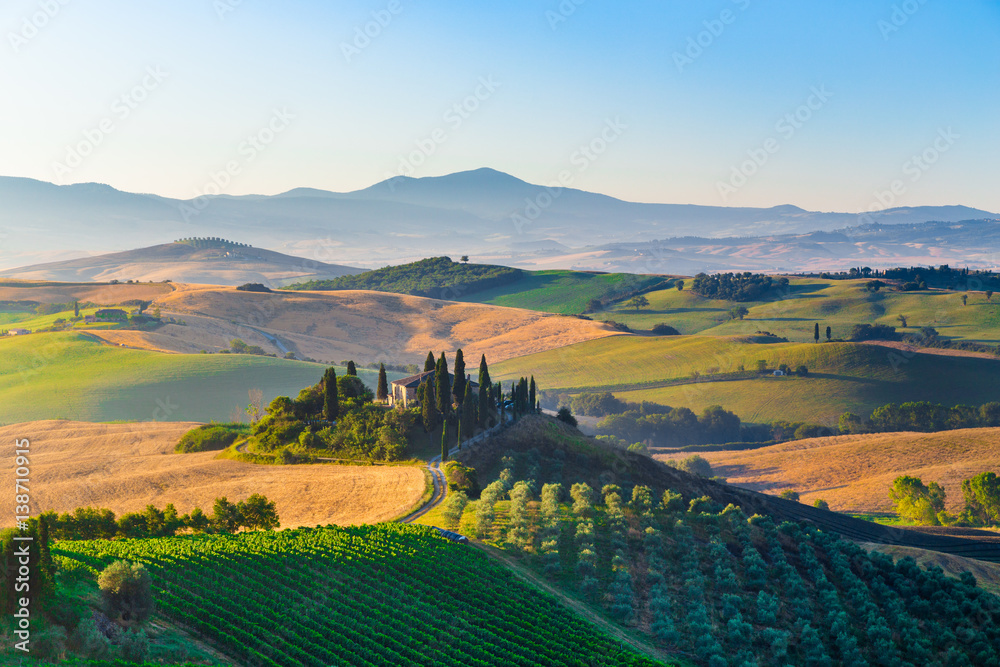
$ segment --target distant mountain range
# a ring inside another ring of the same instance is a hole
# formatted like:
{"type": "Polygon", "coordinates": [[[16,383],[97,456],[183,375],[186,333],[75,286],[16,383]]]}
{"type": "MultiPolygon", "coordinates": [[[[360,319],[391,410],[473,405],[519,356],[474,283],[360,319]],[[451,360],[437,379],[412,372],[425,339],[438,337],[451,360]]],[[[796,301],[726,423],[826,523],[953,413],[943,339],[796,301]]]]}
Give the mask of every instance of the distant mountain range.
{"type": "MultiPolygon", "coordinates": [[[[690,205],[634,203],[570,188],[554,189],[528,183],[504,173],[485,168],[438,177],[397,177],[355,192],[341,193],[301,188],[277,195],[217,196],[188,201],[123,192],[101,184],[58,185],[25,178],[0,177],[0,269],[162,244],[183,237],[219,236],[327,264],[374,267],[442,254],[471,255],[474,261],[493,261],[527,268],[558,263],[566,268],[622,268],[613,257],[621,255],[621,244],[638,247],[651,242],[696,236],[707,241],[702,247],[732,247],[727,239],[753,237],[785,240],[760,242],[763,249],[815,232],[828,232],[872,221],[884,226],[997,218],[997,214],[961,206],[896,208],[859,218],[858,214],[813,212],[789,205],[766,208],[738,208],[690,205]]],[[[689,272],[702,261],[706,271],[746,253],[684,252],[684,265],[658,267],[661,273],[689,272]]],[[[771,248],[763,254],[776,256],[771,248]]]]}

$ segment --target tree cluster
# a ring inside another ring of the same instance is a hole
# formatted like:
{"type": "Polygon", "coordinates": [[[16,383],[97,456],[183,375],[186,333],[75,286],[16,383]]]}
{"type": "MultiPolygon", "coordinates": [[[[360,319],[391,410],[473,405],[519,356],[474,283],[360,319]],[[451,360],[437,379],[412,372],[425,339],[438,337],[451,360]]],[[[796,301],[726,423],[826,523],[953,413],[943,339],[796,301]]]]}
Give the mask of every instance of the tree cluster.
{"type": "Polygon", "coordinates": [[[690,290],[705,298],[742,302],[763,300],[773,288],[781,289],[787,287],[789,279],[784,277],[776,279],[767,275],[744,272],[743,273],[699,274],[695,276],[691,283],[690,290]]]}
{"type": "Polygon", "coordinates": [[[283,289],[308,290],[371,290],[445,299],[453,299],[476,292],[513,283],[523,277],[523,272],[519,269],[495,265],[469,264],[454,262],[448,257],[437,257],[397,266],[390,266],[360,274],[322,280],[314,280],[289,286],[283,289]]]}
{"type": "Polygon", "coordinates": [[[984,527],[1000,525],[1000,478],[993,472],[984,472],[962,481],[961,487],[965,509],[956,517],[945,511],[946,492],[936,481],[925,484],[919,477],[901,476],[895,479],[889,493],[896,512],[900,517],[922,525],[958,525],[984,527]]]}
{"type": "Polygon", "coordinates": [[[957,405],[949,406],[922,401],[897,404],[891,403],[875,409],[869,418],[865,419],[849,412],[842,414],[837,422],[840,433],[869,433],[906,431],[935,432],[957,429],[1000,426],[1000,402],[991,402],[978,406],[957,405]]]}

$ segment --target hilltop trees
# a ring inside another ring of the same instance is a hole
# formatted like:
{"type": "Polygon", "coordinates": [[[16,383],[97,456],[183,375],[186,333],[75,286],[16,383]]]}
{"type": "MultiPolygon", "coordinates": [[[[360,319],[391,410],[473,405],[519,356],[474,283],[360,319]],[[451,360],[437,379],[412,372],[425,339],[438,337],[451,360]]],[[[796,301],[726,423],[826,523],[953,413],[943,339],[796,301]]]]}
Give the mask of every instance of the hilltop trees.
{"type": "Polygon", "coordinates": [[[449,375],[449,371],[445,353],[442,351],[441,355],[436,365],[435,372],[435,385],[437,406],[446,419],[449,415],[452,402],[451,381],[449,375]]]}
{"type": "Polygon", "coordinates": [[[346,376],[357,376],[357,372],[355,362],[352,360],[348,360],[346,366],[346,376]]]}
{"type": "Polygon", "coordinates": [[[432,351],[429,351],[424,365],[424,372],[427,372],[435,370],[436,364],[435,358],[432,351]]]}
{"type": "Polygon", "coordinates": [[[820,333],[819,324],[818,322],[814,324],[814,342],[818,343],[820,338],[820,333]]]}
{"type": "Polygon", "coordinates": [[[830,326],[826,326],[826,339],[828,342],[832,340],[832,330],[830,326]]]}
{"type": "Polygon", "coordinates": [[[703,273],[696,275],[692,282],[691,290],[701,296],[706,298],[742,302],[761,300],[773,287],[783,288],[787,286],[789,282],[788,278],[780,278],[775,280],[770,276],[745,272],[743,273],[726,273],[710,275],[703,273]]]}
{"type": "Polygon", "coordinates": [[[425,380],[418,386],[417,393],[417,397],[421,406],[422,423],[426,432],[431,432],[436,428],[438,421],[438,412],[436,406],[435,392],[431,383],[425,380]]]}
{"type": "Polygon", "coordinates": [[[966,505],[966,514],[969,521],[979,525],[995,525],[1000,523],[1000,480],[994,472],[984,472],[970,479],[963,480],[961,488],[966,505]]]}

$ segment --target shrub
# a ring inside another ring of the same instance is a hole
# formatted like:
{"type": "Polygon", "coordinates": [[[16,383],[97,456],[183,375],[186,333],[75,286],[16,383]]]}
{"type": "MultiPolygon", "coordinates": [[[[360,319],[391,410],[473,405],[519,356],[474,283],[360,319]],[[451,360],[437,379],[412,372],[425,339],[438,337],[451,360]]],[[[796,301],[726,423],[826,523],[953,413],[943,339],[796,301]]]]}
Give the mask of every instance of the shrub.
{"type": "Polygon", "coordinates": [[[564,406],[558,409],[557,415],[557,419],[571,426],[576,427],[578,423],[576,419],[572,414],[568,407],[564,406]]]}
{"type": "Polygon", "coordinates": [[[119,640],[119,644],[122,657],[125,661],[136,663],[143,663],[148,659],[150,649],[148,638],[144,630],[124,632],[119,640]]]}
{"type": "Polygon", "coordinates": [[[153,604],[150,575],[143,565],[130,563],[123,561],[115,561],[104,569],[98,577],[98,582],[105,610],[109,617],[124,624],[134,625],[144,623],[152,612],[153,604]]]}
{"type": "Polygon", "coordinates": [[[665,336],[672,336],[681,335],[679,331],[672,326],[661,323],[653,326],[651,331],[654,335],[665,336]]]}
{"type": "Polygon", "coordinates": [[[818,499],[814,501],[814,507],[820,509],[825,510],[829,510],[829,506],[828,502],[823,499],[818,499]]]}
{"type": "Polygon", "coordinates": [[[182,453],[221,450],[232,444],[238,436],[238,432],[216,425],[209,424],[197,427],[184,434],[175,447],[175,452],[182,453]]]}
{"type": "Polygon", "coordinates": [[[783,499],[798,502],[800,497],[797,491],[791,490],[785,490],[780,493],[779,497],[783,499]]]}
{"type": "Polygon", "coordinates": [[[269,293],[273,291],[264,285],[259,283],[245,283],[235,288],[241,291],[269,293]]]}

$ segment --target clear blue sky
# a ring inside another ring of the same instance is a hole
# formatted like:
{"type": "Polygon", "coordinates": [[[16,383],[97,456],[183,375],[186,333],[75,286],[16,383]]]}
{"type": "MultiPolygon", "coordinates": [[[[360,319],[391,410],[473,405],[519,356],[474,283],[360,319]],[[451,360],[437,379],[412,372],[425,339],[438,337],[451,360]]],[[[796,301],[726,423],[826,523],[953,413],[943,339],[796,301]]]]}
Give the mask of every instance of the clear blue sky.
{"type": "Polygon", "coordinates": [[[1000,2],[912,0],[637,2],[526,0],[485,3],[398,0],[367,2],[195,0],[148,1],[12,0],[0,8],[0,173],[63,183],[98,181],[126,190],[187,198],[197,196],[230,161],[239,173],[219,178],[228,194],[275,193],[302,186],[344,191],[365,187],[401,170],[422,177],[487,166],[542,184],[568,170],[573,186],[636,201],[765,206],[789,203],[816,210],[861,211],[899,180],[894,205],[963,204],[1000,212],[1000,122],[1000,2]],[[592,159],[577,151],[586,143],[602,149],[602,132],[614,141],[592,159]],[[81,145],[87,155],[68,168],[67,147],[81,145]],[[755,154],[763,165],[744,164],[745,182],[732,172],[755,154]],[[469,112],[452,110],[479,90],[469,112]],[[934,164],[907,162],[926,151],[934,164]],[[354,43],[366,26],[375,37],[354,43]],[[430,155],[410,157],[421,142],[430,155]],[[781,118],[799,112],[794,124],[781,118]],[[692,40],[704,45],[687,53],[692,40]]]}

